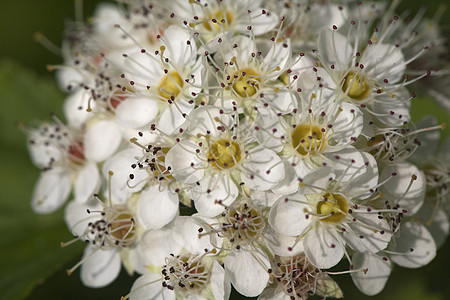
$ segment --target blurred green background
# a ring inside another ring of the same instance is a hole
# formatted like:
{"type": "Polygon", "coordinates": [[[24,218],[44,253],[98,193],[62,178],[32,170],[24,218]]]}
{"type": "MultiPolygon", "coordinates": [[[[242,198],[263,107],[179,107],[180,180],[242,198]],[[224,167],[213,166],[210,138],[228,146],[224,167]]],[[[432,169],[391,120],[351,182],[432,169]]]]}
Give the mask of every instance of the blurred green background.
{"type": "MultiPolygon", "coordinates": [[[[33,120],[49,119],[51,111],[59,117],[64,96],[56,87],[54,76],[46,70],[46,64],[58,64],[63,60],[43,47],[33,39],[34,32],[41,32],[57,45],[61,44],[65,20],[74,20],[74,0],[17,0],[2,2],[0,13],[0,127],[0,296],[0,300],[31,299],[118,299],[128,293],[134,278],[130,277],[123,271],[120,277],[109,287],[101,289],[91,289],[81,286],[78,271],[68,278],[64,270],[76,264],[81,256],[83,245],[77,244],[63,249],[59,247],[59,242],[70,240],[71,236],[63,224],[61,211],[50,215],[40,216],[34,214],[29,205],[33,187],[40,172],[30,162],[26,146],[25,137],[18,123],[33,124],[33,120]]],[[[450,242],[448,241],[439,251],[436,259],[425,268],[414,270],[395,268],[384,291],[376,297],[364,296],[354,287],[349,276],[343,275],[333,277],[341,284],[346,299],[423,300],[445,300],[450,298],[450,242]]],[[[416,99],[413,104],[413,114],[416,120],[422,116],[431,113],[437,115],[440,122],[450,121],[449,115],[444,113],[429,99],[416,99]]],[[[438,10],[442,1],[431,0],[427,1],[403,1],[399,8],[417,11],[425,2],[427,6],[427,15],[431,16],[438,10]]],[[[84,0],[84,17],[91,15],[98,0],[84,0]]],[[[449,24],[450,14],[447,9],[442,18],[443,23],[449,24]]],[[[449,128],[443,134],[450,137],[449,128]]],[[[242,299],[233,293],[232,299],[242,299]]]]}

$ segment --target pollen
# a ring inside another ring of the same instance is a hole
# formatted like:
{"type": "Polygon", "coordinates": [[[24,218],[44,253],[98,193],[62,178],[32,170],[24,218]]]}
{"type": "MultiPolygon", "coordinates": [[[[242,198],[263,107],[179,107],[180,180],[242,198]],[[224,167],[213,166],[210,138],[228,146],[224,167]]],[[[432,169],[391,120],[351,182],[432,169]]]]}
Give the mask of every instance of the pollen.
{"type": "Polygon", "coordinates": [[[240,162],[242,153],[240,147],[238,143],[227,139],[221,139],[211,143],[210,147],[210,151],[208,157],[208,161],[216,168],[220,170],[227,169],[231,168],[240,162]]]}
{"type": "Polygon", "coordinates": [[[183,80],[177,71],[172,71],[165,75],[158,88],[159,92],[159,96],[166,100],[172,100],[178,96],[180,92],[183,87],[183,80]]]}
{"type": "Polygon", "coordinates": [[[346,215],[345,215],[348,210],[348,204],[346,199],[342,196],[338,194],[330,194],[328,193],[323,196],[324,200],[319,201],[317,204],[317,213],[322,216],[327,216],[321,219],[321,221],[331,223],[337,223],[344,219],[346,215]]]}
{"type": "Polygon", "coordinates": [[[325,144],[325,137],[318,125],[306,124],[302,124],[297,126],[293,131],[291,136],[292,140],[292,144],[295,150],[301,155],[305,156],[309,154],[314,155],[320,152],[323,148],[325,144]]]}
{"type": "Polygon", "coordinates": [[[234,91],[238,95],[243,98],[251,97],[256,94],[259,88],[259,82],[261,81],[259,73],[252,69],[247,68],[242,70],[234,75],[235,80],[232,86],[234,91]]]}
{"type": "Polygon", "coordinates": [[[354,100],[363,100],[370,96],[370,86],[366,79],[362,75],[356,74],[353,72],[349,72],[342,82],[342,91],[348,95],[348,96],[354,100]]]}

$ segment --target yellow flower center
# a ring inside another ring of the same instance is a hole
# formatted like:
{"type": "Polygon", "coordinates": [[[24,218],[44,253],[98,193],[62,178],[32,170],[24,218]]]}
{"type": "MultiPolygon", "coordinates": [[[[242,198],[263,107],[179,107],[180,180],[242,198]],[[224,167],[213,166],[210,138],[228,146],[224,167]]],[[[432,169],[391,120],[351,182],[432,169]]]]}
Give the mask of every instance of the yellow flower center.
{"type": "Polygon", "coordinates": [[[229,11],[218,10],[212,14],[208,14],[208,19],[203,24],[204,28],[209,31],[220,31],[222,27],[230,24],[233,20],[233,14],[229,11]]]}
{"type": "Polygon", "coordinates": [[[235,142],[226,139],[222,139],[211,143],[210,147],[210,151],[208,157],[208,161],[216,168],[220,170],[232,168],[233,166],[241,160],[241,150],[239,144],[235,142]]]}
{"type": "Polygon", "coordinates": [[[179,74],[175,71],[172,71],[165,75],[158,88],[159,92],[159,96],[167,100],[174,100],[179,94],[183,85],[183,80],[179,74]]]}
{"type": "Polygon", "coordinates": [[[352,73],[354,72],[349,72],[343,81],[342,88],[343,92],[348,94],[347,95],[351,98],[355,100],[363,100],[367,98],[370,94],[370,86],[364,77],[358,74],[352,73]]]}
{"type": "Polygon", "coordinates": [[[260,74],[255,71],[255,70],[247,68],[242,70],[234,75],[235,80],[233,85],[233,89],[240,97],[244,98],[251,97],[256,94],[259,87],[258,83],[260,82],[260,74]]]}
{"type": "Polygon", "coordinates": [[[292,144],[294,148],[299,154],[303,155],[307,155],[309,154],[314,155],[318,153],[323,149],[325,142],[325,136],[323,135],[321,130],[318,126],[309,124],[302,124],[297,126],[292,133],[292,144]]]}
{"type": "Polygon", "coordinates": [[[342,196],[337,194],[330,194],[328,193],[323,196],[324,200],[322,200],[317,203],[317,214],[324,216],[328,216],[320,220],[326,222],[333,223],[337,223],[344,219],[348,210],[348,203],[346,199],[342,196]]]}

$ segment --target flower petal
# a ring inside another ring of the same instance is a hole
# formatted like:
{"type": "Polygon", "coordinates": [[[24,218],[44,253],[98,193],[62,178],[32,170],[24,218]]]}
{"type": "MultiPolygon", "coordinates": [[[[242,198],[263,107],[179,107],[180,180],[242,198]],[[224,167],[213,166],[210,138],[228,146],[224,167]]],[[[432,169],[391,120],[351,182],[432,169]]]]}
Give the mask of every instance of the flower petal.
{"type": "Polygon", "coordinates": [[[121,267],[121,262],[119,254],[116,249],[107,250],[103,250],[94,246],[87,246],[84,252],[83,259],[87,259],[82,263],[80,275],[82,283],[88,287],[97,288],[105,287],[116,279],[119,274],[121,267]]]}
{"type": "Polygon", "coordinates": [[[97,192],[101,184],[101,180],[98,168],[96,163],[90,162],[86,162],[82,169],[78,172],[77,177],[74,184],[74,192],[75,198],[74,200],[80,203],[86,202],[89,198],[93,196],[93,194],[97,192]]]}
{"type": "Polygon", "coordinates": [[[274,230],[281,234],[291,236],[298,236],[311,225],[311,220],[305,211],[310,211],[310,206],[304,196],[300,194],[295,194],[289,196],[283,197],[277,200],[271,208],[268,221],[274,230]]]}
{"type": "Polygon", "coordinates": [[[263,251],[247,250],[242,248],[241,250],[232,252],[226,257],[224,262],[226,273],[229,277],[235,289],[241,294],[248,297],[254,297],[259,295],[264,289],[268,283],[269,277],[268,269],[270,268],[270,263],[268,257],[263,251]]]}
{"type": "Polygon", "coordinates": [[[305,237],[303,243],[306,255],[310,262],[320,268],[327,269],[332,267],[339,263],[344,254],[344,243],[333,228],[327,228],[324,226],[317,226],[308,232],[305,237]]]}
{"type": "Polygon", "coordinates": [[[392,266],[391,262],[387,259],[385,260],[381,257],[377,255],[373,254],[364,254],[356,252],[352,258],[352,262],[354,269],[367,269],[367,272],[357,272],[351,273],[352,280],[359,290],[365,294],[371,296],[378,294],[382,291],[390,275],[392,266]]]}
{"type": "Polygon", "coordinates": [[[95,123],[88,128],[84,137],[84,142],[85,156],[88,160],[96,162],[100,162],[108,158],[113,155],[118,148],[122,141],[122,136],[118,126],[115,121],[109,120],[100,120],[95,123]]]}
{"type": "Polygon", "coordinates": [[[230,279],[225,275],[225,271],[223,267],[216,261],[214,261],[211,272],[210,280],[211,290],[214,296],[214,300],[224,300],[229,299],[231,291],[231,286],[230,279]]]}
{"type": "Polygon", "coordinates": [[[120,125],[124,127],[134,128],[138,128],[146,125],[150,123],[156,117],[158,113],[158,109],[157,102],[155,101],[144,98],[128,98],[120,103],[116,110],[116,116],[120,125]]]}
{"type": "Polygon", "coordinates": [[[403,267],[410,268],[416,268],[424,266],[433,260],[436,255],[436,245],[433,238],[427,229],[421,224],[413,221],[409,221],[402,224],[400,228],[399,235],[394,237],[388,249],[388,250],[396,252],[399,254],[391,254],[391,258],[393,262],[403,267]]]}
{"type": "Polygon", "coordinates": [[[59,167],[56,167],[42,172],[34,188],[31,206],[36,213],[45,214],[53,212],[62,206],[69,196],[71,189],[71,177],[65,168],[59,167]]]}
{"type": "Polygon", "coordinates": [[[242,174],[242,181],[251,189],[262,191],[267,190],[277,185],[284,177],[284,165],[279,157],[271,150],[260,147],[252,149],[248,157],[248,161],[242,165],[245,170],[242,174]]]}
{"type": "Polygon", "coordinates": [[[155,273],[146,273],[138,278],[133,284],[131,288],[130,300],[158,300],[162,299],[167,300],[175,300],[175,291],[164,288],[161,284],[162,281],[161,274],[155,273]]]}
{"type": "Polygon", "coordinates": [[[233,203],[239,193],[239,191],[236,185],[232,180],[229,174],[212,174],[209,176],[205,176],[198,187],[194,188],[191,192],[191,198],[195,201],[195,206],[200,215],[207,217],[213,217],[223,212],[225,208],[224,205],[229,205],[233,203]],[[222,205],[215,201],[221,201],[222,205]]]}
{"type": "Polygon", "coordinates": [[[156,184],[147,188],[141,192],[137,209],[139,221],[146,227],[149,229],[158,229],[164,226],[174,219],[178,212],[178,207],[179,203],[178,199],[178,195],[170,192],[167,187],[164,190],[160,191],[160,185],[156,184]]]}

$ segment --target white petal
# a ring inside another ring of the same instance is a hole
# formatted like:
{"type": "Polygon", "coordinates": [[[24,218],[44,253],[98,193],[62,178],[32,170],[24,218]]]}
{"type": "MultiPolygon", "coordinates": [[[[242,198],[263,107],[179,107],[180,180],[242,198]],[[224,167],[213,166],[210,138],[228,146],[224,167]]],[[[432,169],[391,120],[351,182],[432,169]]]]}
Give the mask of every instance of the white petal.
{"type": "Polygon", "coordinates": [[[277,185],[284,177],[284,165],[279,157],[271,150],[260,147],[252,149],[252,150],[248,157],[248,161],[242,165],[245,170],[242,174],[242,180],[249,188],[261,191],[267,190],[277,185]]]}
{"type": "Polygon", "coordinates": [[[85,156],[88,160],[96,162],[100,162],[110,157],[118,148],[122,141],[122,136],[118,126],[114,121],[108,120],[102,120],[95,123],[88,128],[84,137],[85,156]]]}
{"type": "Polygon", "coordinates": [[[42,169],[47,168],[52,162],[59,161],[63,159],[65,153],[57,146],[53,143],[47,143],[47,138],[41,136],[41,130],[36,129],[31,132],[27,144],[31,159],[34,165],[42,169]]]}
{"type": "Polygon", "coordinates": [[[397,173],[390,180],[380,187],[380,191],[384,193],[386,200],[390,200],[400,205],[400,208],[408,210],[408,215],[413,215],[419,210],[423,203],[426,189],[426,182],[425,177],[419,169],[413,165],[407,162],[398,162],[397,164],[384,167],[380,177],[380,181],[386,179],[394,173],[397,173]],[[416,178],[408,191],[407,189],[414,174],[416,178]]]}
{"type": "MultiPolygon", "coordinates": [[[[433,130],[417,134],[417,138],[420,142],[421,146],[416,149],[410,159],[415,165],[421,166],[434,156],[437,152],[440,138],[440,132],[437,130],[433,130]]],[[[434,116],[428,115],[421,119],[416,125],[418,129],[423,128],[431,127],[437,125],[437,121],[434,116]]]]}
{"type": "Polygon", "coordinates": [[[339,263],[344,254],[344,243],[334,228],[327,228],[324,226],[317,226],[317,227],[309,231],[304,238],[303,244],[307,258],[315,265],[320,268],[327,269],[332,267],[339,263]]]}
{"type": "Polygon", "coordinates": [[[365,199],[371,196],[377,185],[379,177],[378,172],[378,167],[377,162],[374,157],[370,154],[365,152],[360,152],[360,153],[364,160],[365,165],[351,181],[351,183],[346,190],[346,194],[349,196],[356,197],[360,199],[365,199]]]}
{"type": "Polygon", "coordinates": [[[405,88],[397,88],[394,93],[383,93],[377,96],[377,101],[373,101],[371,109],[377,114],[377,119],[381,126],[385,127],[392,126],[402,126],[411,120],[410,112],[410,105],[411,101],[407,100],[411,97],[409,91],[405,88]]]}
{"type": "Polygon", "coordinates": [[[350,63],[352,58],[352,47],[348,41],[347,38],[337,32],[326,29],[320,32],[318,41],[318,45],[319,53],[325,64],[329,66],[335,65],[337,69],[343,69],[347,67],[348,63],[350,63]]]}
{"type": "Polygon", "coordinates": [[[366,175],[368,181],[369,180],[373,181],[373,185],[375,186],[377,182],[377,176],[374,180],[367,175],[377,174],[377,172],[368,172],[368,168],[375,167],[373,166],[365,166],[365,161],[364,157],[359,150],[350,145],[345,148],[339,151],[331,153],[327,153],[324,155],[334,162],[333,168],[336,175],[336,180],[341,182],[343,184],[347,183],[350,180],[358,180],[358,177],[366,175]]]}
{"type": "Polygon", "coordinates": [[[193,105],[183,105],[183,101],[180,101],[176,104],[171,104],[162,111],[156,123],[157,128],[163,132],[167,134],[171,134],[182,125],[186,122],[186,118],[182,114],[189,115],[193,108],[193,105]]]}
{"type": "Polygon", "coordinates": [[[175,255],[179,254],[182,248],[179,241],[177,241],[177,236],[172,232],[173,228],[171,226],[167,226],[157,230],[148,230],[143,234],[137,247],[139,260],[143,265],[148,266],[153,266],[162,267],[165,263],[165,258],[169,256],[171,253],[175,255]]]}
{"type": "MultiPolygon", "coordinates": [[[[343,234],[348,245],[354,250],[363,253],[376,253],[386,248],[392,236],[390,232],[389,225],[385,219],[379,219],[377,213],[370,214],[360,213],[354,213],[353,215],[358,221],[351,223],[349,221],[348,225],[352,231],[347,231],[343,234]]],[[[364,210],[367,208],[361,205],[358,210],[364,210]]]]}
{"type": "Polygon", "coordinates": [[[81,88],[71,94],[65,99],[63,107],[64,114],[68,122],[68,124],[74,127],[79,128],[90,118],[94,115],[92,112],[88,112],[89,104],[92,110],[95,106],[95,101],[91,101],[89,102],[90,96],[85,90],[81,88]]]}
{"type": "Polygon", "coordinates": [[[360,63],[366,67],[366,72],[371,74],[369,75],[380,82],[385,79],[392,83],[395,83],[403,79],[403,75],[406,68],[406,64],[404,64],[404,56],[400,48],[391,44],[373,43],[375,44],[368,45],[364,53],[360,63]]]}
{"type": "Polygon", "coordinates": [[[143,192],[142,190],[138,203],[137,211],[139,220],[143,225],[149,229],[158,229],[164,226],[174,219],[178,212],[178,203],[179,205],[178,195],[170,192],[168,187],[161,191],[159,184],[148,187],[143,192]]]}
{"type": "Polygon", "coordinates": [[[120,125],[124,127],[137,128],[144,126],[150,123],[157,116],[158,112],[158,107],[156,101],[151,100],[144,98],[128,98],[120,103],[116,110],[116,116],[120,125]]]}
{"type": "Polygon", "coordinates": [[[82,265],[80,274],[82,283],[89,287],[98,288],[105,287],[116,279],[119,274],[121,267],[121,262],[119,254],[116,249],[108,250],[102,250],[96,247],[88,246],[85,250],[83,257],[83,260],[86,256],[87,258],[82,265]]]}
{"type": "Polygon", "coordinates": [[[98,201],[90,201],[86,203],[79,203],[75,201],[70,201],[65,208],[64,220],[67,226],[71,231],[74,235],[79,236],[83,235],[88,226],[89,222],[94,222],[101,218],[100,214],[89,214],[87,211],[88,209],[92,211],[102,211],[102,207],[98,201]]]}
{"type": "Polygon", "coordinates": [[[236,185],[232,180],[229,174],[225,173],[226,174],[212,174],[209,176],[205,176],[198,187],[194,188],[191,193],[191,198],[195,201],[195,206],[200,215],[207,217],[213,217],[223,212],[225,208],[223,205],[216,203],[216,201],[221,201],[225,205],[229,205],[233,203],[239,193],[239,191],[236,185]]]}
{"type": "Polygon", "coordinates": [[[267,284],[269,279],[268,269],[270,268],[270,263],[266,254],[262,251],[258,251],[252,250],[248,251],[242,248],[241,250],[232,252],[226,257],[224,262],[226,273],[229,277],[235,289],[241,294],[248,297],[254,297],[259,295],[263,291],[267,284]]]}
{"type": "Polygon", "coordinates": [[[449,235],[450,227],[450,223],[446,212],[440,209],[435,207],[436,203],[430,203],[429,201],[425,201],[423,205],[417,214],[420,217],[423,224],[429,231],[433,237],[436,244],[437,248],[439,248],[444,244],[446,240],[449,235]]]}
{"type": "Polygon", "coordinates": [[[277,153],[283,149],[283,143],[280,137],[286,134],[281,122],[274,112],[270,109],[262,108],[257,110],[259,111],[256,121],[257,126],[261,129],[257,130],[253,130],[253,134],[256,140],[267,148],[272,150],[277,153]]]}
{"type": "Polygon", "coordinates": [[[231,284],[228,276],[225,276],[225,271],[221,265],[216,261],[214,260],[211,272],[210,280],[211,290],[214,296],[214,300],[225,300],[229,299],[231,291],[231,284]]]}
{"type": "Polygon", "coordinates": [[[206,106],[195,109],[190,115],[190,119],[193,122],[189,122],[188,128],[189,132],[195,136],[198,134],[206,135],[208,131],[213,136],[219,136],[222,132],[216,128],[223,125],[229,128],[232,126],[233,121],[230,115],[219,112],[221,111],[219,108],[211,106],[206,106]]]}
{"type": "Polygon", "coordinates": [[[274,230],[281,234],[291,236],[298,236],[311,225],[311,216],[308,216],[305,210],[310,212],[310,206],[304,196],[300,194],[294,194],[294,195],[283,197],[278,200],[271,208],[268,221],[274,230]]]}
{"type": "Polygon", "coordinates": [[[31,205],[34,211],[41,214],[51,213],[61,207],[67,199],[71,190],[71,179],[70,175],[65,168],[59,167],[55,167],[51,169],[42,172],[34,188],[31,205]]]}
{"type": "Polygon", "coordinates": [[[134,282],[132,288],[131,286],[130,300],[175,300],[175,292],[166,288],[164,288],[161,284],[162,281],[161,274],[155,273],[147,273],[140,277],[134,282]]]}
{"type": "Polygon", "coordinates": [[[258,298],[258,300],[290,300],[289,296],[282,291],[280,291],[276,288],[266,288],[261,294],[258,298]]]}
{"type": "MultiPolygon", "coordinates": [[[[109,172],[112,171],[111,182],[110,186],[112,197],[111,202],[122,204],[131,196],[131,193],[140,191],[146,183],[145,181],[149,176],[146,170],[144,170],[137,168],[133,169],[131,165],[136,163],[137,159],[135,158],[143,155],[140,150],[133,148],[129,149],[126,149],[119,152],[105,162],[102,172],[105,178],[109,178],[109,172]],[[134,174],[134,179],[130,181],[130,174],[134,174]]],[[[110,190],[106,190],[106,196],[110,190]]]]}
{"type": "MultiPolygon", "coordinates": [[[[295,158],[287,160],[283,160],[284,167],[285,169],[285,175],[282,181],[274,187],[271,189],[275,194],[280,195],[287,195],[295,193],[299,190],[299,183],[298,178],[299,176],[296,171],[298,167],[294,168],[291,163],[297,158],[295,158]]],[[[300,161],[299,164],[303,165],[303,161],[300,161]]]]}
{"type": "Polygon", "coordinates": [[[90,162],[86,162],[82,169],[78,173],[75,181],[74,186],[75,201],[81,203],[85,202],[97,192],[101,184],[101,180],[99,172],[96,163],[90,162]]]}
{"type": "Polygon", "coordinates": [[[268,32],[274,28],[278,23],[278,17],[273,11],[269,14],[262,14],[260,10],[255,10],[257,11],[252,11],[250,14],[251,22],[250,22],[246,25],[244,30],[247,29],[247,26],[250,25],[252,26],[252,33],[255,35],[261,35],[268,32]]]}
{"type": "Polygon", "coordinates": [[[271,191],[250,191],[250,198],[254,204],[267,207],[271,207],[275,202],[275,201],[279,199],[279,195],[271,191]]]}
{"type": "Polygon", "coordinates": [[[410,268],[416,268],[424,266],[433,260],[436,255],[436,246],[433,238],[427,229],[421,224],[413,221],[409,221],[402,224],[398,234],[400,235],[394,237],[388,249],[388,250],[396,252],[400,254],[391,254],[391,258],[393,262],[403,267],[410,268]]]}
{"type": "Polygon", "coordinates": [[[199,229],[204,228],[197,218],[185,216],[181,216],[175,219],[174,226],[174,234],[176,235],[176,239],[179,243],[181,247],[185,248],[189,253],[200,255],[205,253],[205,249],[210,250],[215,248],[211,242],[210,235],[199,235],[199,229]]]}
{"type": "Polygon", "coordinates": [[[367,269],[367,273],[361,272],[350,273],[353,281],[360,291],[367,295],[372,296],[380,293],[383,289],[388,279],[391,272],[391,262],[388,260],[383,260],[383,258],[377,255],[373,254],[363,254],[356,252],[352,258],[352,263],[355,269],[367,269]]]}
{"type": "Polygon", "coordinates": [[[298,182],[300,188],[299,191],[304,194],[313,193],[317,193],[317,191],[314,187],[327,188],[328,183],[335,179],[335,175],[332,168],[328,166],[317,168],[310,169],[312,168],[302,159],[295,167],[296,172],[299,179],[301,179],[301,182],[298,182]],[[309,186],[314,186],[310,188],[309,186]]]}
{"type": "Polygon", "coordinates": [[[165,44],[167,52],[165,54],[172,62],[175,66],[179,67],[183,67],[187,66],[192,65],[195,58],[196,52],[195,42],[188,44],[187,45],[187,41],[190,40],[191,36],[188,30],[183,29],[183,28],[178,26],[172,25],[165,29],[162,40],[163,44],[165,44]]]}
{"type": "Polygon", "coordinates": [[[171,167],[171,174],[178,180],[182,182],[187,184],[191,184],[196,182],[200,180],[203,176],[203,170],[200,168],[203,164],[197,157],[195,153],[197,147],[195,143],[191,141],[181,141],[181,142],[173,146],[168,152],[165,159],[165,165],[171,167]],[[194,166],[190,165],[194,163],[194,166]]]}
{"type": "Polygon", "coordinates": [[[363,128],[363,115],[361,111],[355,105],[348,103],[344,102],[339,105],[341,110],[339,111],[336,119],[333,123],[333,128],[332,126],[333,134],[332,136],[338,145],[347,145],[351,143],[358,138],[363,128]]]}
{"type": "Polygon", "coordinates": [[[266,244],[270,251],[276,255],[281,256],[288,257],[297,255],[304,251],[303,244],[302,242],[297,242],[297,237],[293,236],[282,235],[276,232],[269,227],[266,231],[264,236],[266,240],[266,244]]]}

